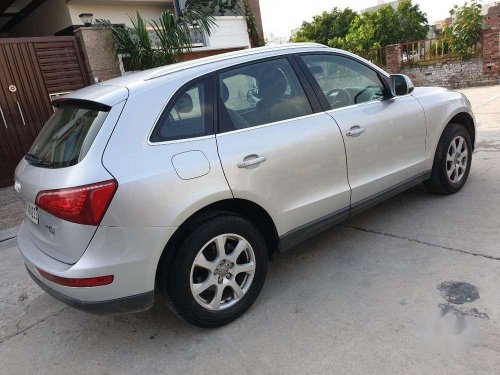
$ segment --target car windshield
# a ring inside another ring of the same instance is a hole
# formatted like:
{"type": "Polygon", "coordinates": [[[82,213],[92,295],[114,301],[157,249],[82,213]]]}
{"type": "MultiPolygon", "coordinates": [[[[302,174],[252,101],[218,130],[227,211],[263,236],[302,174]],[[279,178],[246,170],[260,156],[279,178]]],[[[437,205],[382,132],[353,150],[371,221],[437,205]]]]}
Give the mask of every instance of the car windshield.
{"type": "Polygon", "coordinates": [[[109,108],[104,108],[98,105],[75,103],[68,103],[59,105],[42,130],[25,158],[30,164],[50,168],[59,168],[68,167],[76,164],[83,159],[92,144],[106,117],[109,112],[109,108]]]}

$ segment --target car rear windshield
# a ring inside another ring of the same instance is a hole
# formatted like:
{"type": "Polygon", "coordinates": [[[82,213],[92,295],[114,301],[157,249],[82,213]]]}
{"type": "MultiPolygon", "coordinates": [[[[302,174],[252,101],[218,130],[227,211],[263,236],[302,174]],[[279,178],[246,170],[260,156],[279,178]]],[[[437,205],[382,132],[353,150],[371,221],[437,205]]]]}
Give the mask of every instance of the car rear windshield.
{"type": "Polygon", "coordinates": [[[49,119],[38,136],[29,152],[25,158],[30,164],[48,168],[59,168],[68,167],[76,164],[84,158],[98,133],[109,112],[110,108],[96,103],[77,101],[66,101],[56,105],[54,114],[49,119]]]}

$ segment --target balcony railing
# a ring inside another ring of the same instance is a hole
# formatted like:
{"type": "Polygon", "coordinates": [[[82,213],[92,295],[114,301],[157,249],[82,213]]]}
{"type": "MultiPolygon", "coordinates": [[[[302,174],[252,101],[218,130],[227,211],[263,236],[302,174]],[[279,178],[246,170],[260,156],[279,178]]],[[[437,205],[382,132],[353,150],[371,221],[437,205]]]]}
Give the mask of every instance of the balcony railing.
{"type": "Polygon", "coordinates": [[[386,52],[385,48],[381,47],[383,48],[373,48],[367,51],[363,56],[365,59],[369,60],[380,67],[382,67],[386,65],[386,52]]]}
{"type": "MultiPolygon", "coordinates": [[[[190,30],[191,47],[195,47],[194,48],[206,46],[205,38],[203,33],[201,29],[198,27],[191,27],[190,30]]],[[[152,27],[147,27],[150,39],[153,45],[153,46],[158,47],[160,46],[160,42],[157,36],[152,27]]]]}

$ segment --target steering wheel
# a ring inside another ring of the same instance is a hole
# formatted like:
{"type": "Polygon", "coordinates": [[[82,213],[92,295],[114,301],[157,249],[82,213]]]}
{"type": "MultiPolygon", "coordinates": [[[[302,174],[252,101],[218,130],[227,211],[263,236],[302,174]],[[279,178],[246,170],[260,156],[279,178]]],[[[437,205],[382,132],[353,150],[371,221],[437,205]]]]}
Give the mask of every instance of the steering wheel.
{"type": "Polygon", "coordinates": [[[358,104],[359,97],[364,93],[369,90],[371,90],[371,95],[369,100],[364,100],[367,101],[372,100],[375,93],[372,87],[373,86],[368,86],[366,87],[358,93],[356,95],[354,98],[354,103],[357,104],[358,104]]]}
{"type": "Polygon", "coordinates": [[[340,108],[346,106],[351,105],[352,101],[352,98],[350,94],[346,89],[341,88],[337,88],[331,90],[326,93],[326,96],[328,100],[332,107],[333,108],[340,108]]]}

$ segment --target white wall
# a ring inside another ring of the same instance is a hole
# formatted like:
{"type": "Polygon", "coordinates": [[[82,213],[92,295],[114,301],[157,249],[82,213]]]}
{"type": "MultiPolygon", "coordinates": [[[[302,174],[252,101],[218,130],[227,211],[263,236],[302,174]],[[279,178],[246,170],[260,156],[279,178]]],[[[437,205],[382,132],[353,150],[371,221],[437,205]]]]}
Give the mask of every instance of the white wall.
{"type": "Polygon", "coordinates": [[[80,1],[76,2],[70,2],[68,5],[69,11],[73,25],[83,25],[78,14],[85,13],[94,13],[94,19],[106,19],[116,24],[124,24],[128,26],[132,26],[128,15],[135,15],[137,10],[146,21],[153,19],[157,20],[163,11],[168,10],[173,11],[173,7],[172,2],[166,1],[157,1],[158,4],[148,1],[144,2],[145,4],[139,4],[139,2],[131,2],[123,1],[118,4],[110,2],[106,2],[109,4],[101,4],[91,1],[80,1]]]}
{"type": "Polygon", "coordinates": [[[71,18],[65,0],[47,0],[34,11],[11,29],[8,33],[8,37],[50,36],[53,36],[55,33],[72,25],[71,18]]]}
{"type": "Polygon", "coordinates": [[[250,42],[247,30],[246,20],[241,16],[217,16],[216,19],[217,26],[213,31],[211,36],[205,35],[205,41],[208,47],[214,49],[220,48],[243,47],[250,47],[250,42]]]}

